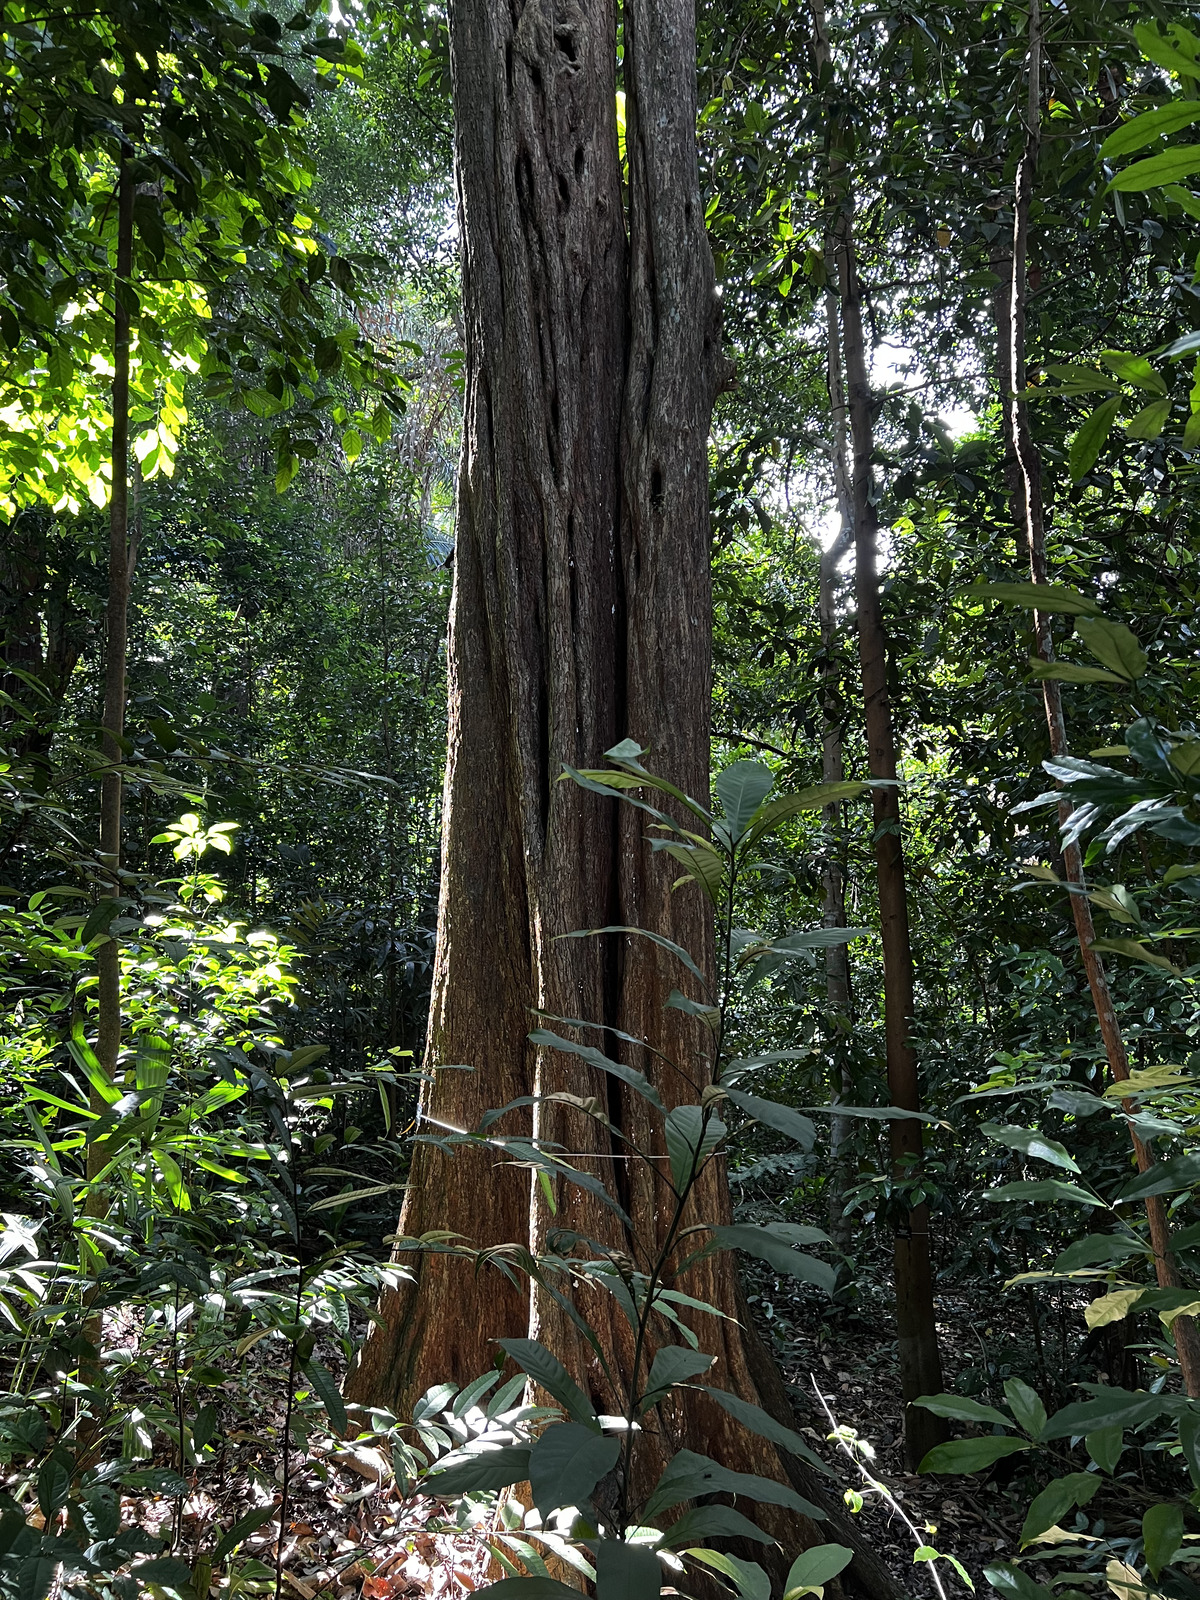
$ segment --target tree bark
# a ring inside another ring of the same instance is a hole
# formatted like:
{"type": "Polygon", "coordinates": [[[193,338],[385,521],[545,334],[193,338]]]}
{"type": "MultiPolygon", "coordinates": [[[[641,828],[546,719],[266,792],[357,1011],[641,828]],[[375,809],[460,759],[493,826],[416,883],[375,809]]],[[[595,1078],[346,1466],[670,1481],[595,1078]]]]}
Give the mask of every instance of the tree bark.
{"type": "MultiPolygon", "coordinates": [[[[114,290],[114,328],[108,593],[105,618],[105,661],[102,750],[106,764],[101,784],[99,845],[102,864],[110,875],[112,897],[119,897],[122,835],[122,778],[127,646],[127,618],[130,589],[128,466],[130,325],[128,289],[132,272],[133,220],[135,186],[124,154],[119,163],[117,202],[117,233],[114,290]]],[[[110,937],[97,949],[98,987],[98,1030],[96,1054],[109,1079],[115,1078],[121,1038],[119,945],[110,937]]],[[[92,1143],[88,1152],[88,1177],[93,1178],[106,1162],[102,1141],[92,1143]]]]}
{"type": "MultiPolygon", "coordinates": [[[[917,1062],[910,1035],[914,1004],[914,978],[900,820],[895,742],[886,684],[886,640],[878,581],[878,522],[872,492],[873,422],[853,224],[853,196],[847,181],[842,129],[835,117],[830,124],[829,197],[832,219],[829,233],[837,279],[852,458],[851,489],[859,647],[869,772],[887,783],[873,790],[874,839],[884,972],[886,1070],[891,1104],[905,1110],[920,1110],[917,1062]]],[[[905,1408],[905,1454],[910,1469],[915,1469],[928,1450],[948,1436],[945,1421],[911,1402],[943,1389],[930,1256],[928,1207],[923,1203],[910,1208],[895,1232],[894,1247],[899,1369],[905,1408]]],[[[895,1175],[912,1177],[924,1156],[921,1123],[907,1119],[889,1122],[890,1149],[895,1175]]],[[[810,0],[813,28],[813,55],[817,78],[830,84],[832,65],[823,0],[810,0]]]]}
{"type": "MultiPolygon", "coordinates": [[[[1051,583],[1046,554],[1041,452],[1033,438],[1025,392],[1026,271],[1030,206],[1039,161],[1043,43],[1039,0],[1030,0],[1024,146],[1016,174],[1011,272],[1007,305],[998,293],[999,372],[1008,459],[1008,475],[1017,522],[1026,544],[1033,583],[1051,583]]],[[[1063,845],[1062,856],[1081,956],[1113,1082],[1124,1082],[1129,1076],[1128,1057],[1101,956],[1094,948],[1096,933],[1084,877],[1082,852],[1077,842],[1063,845]]],[[[1159,1287],[1180,1287],[1163,1197],[1153,1195],[1144,1202],[1159,1287]]],[[[1192,1316],[1176,1317],[1172,1329],[1185,1388],[1192,1398],[1200,1397],[1200,1330],[1192,1316]]],[[[1051,754],[1057,759],[1070,755],[1059,681],[1047,677],[1042,684],[1051,754]]],[[[1033,612],[1036,653],[1047,664],[1055,660],[1050,614],[1033,612]]],[[[1153,1165],[1154,1154],[1130,1123],[1130,1135],[1139,1172],[1153,1165]]],[[[1073,808],[1065,795],[1059,805],[1060,822],[1066,826],[1073,808]]],[[[1125,1113],[1132,1114],[1132,1102],[1124,1101],[1125,1113]]]]}
{"type": "MultiPolygon", "coordinates": [[[[827,250],[830,287],[826,295],[827,341],[827,376],[831,424],[831,462],[840,528],[819,561],[819,606],[821,641],[822,780],[829,784],[845,778],[843,736],[845,710],[836,655],[839,632],[837,606],[841,585],[838,568],[854,542],[854,530],[839,308],[834,288],[837,267],[827,250]]],[[[826,992],[832,1023],[832,1100],[852,1103],[854,1090],[846,1046],[851,1023],[851,977],[848,947],[840,944],[825,951],[826,992]]],[[[822,867],[823,926],[846,928],[846,857],[842,805],[834,804],[823,811],[828,842],[822,867]]],[[[834,1115],[830,1122],[827,1225],[836,1246],[844,1251],[850,1247],[851,1223],[844,1210],[849,1171],[844,1152],[854,1130],[851,1118],[834,1115]]]]}
{"type": "MultiPolygon", "coordinates": [[[[644,1149],[662,1152],[644,1102],[570,1057],[532,1049],[533,1008],[561,1018],[582,1018],[651,1040],[680,1070],[637,1046],[604,1042],[654,1080],[666,1105],[696,1100],[695,1064],[706,1059],[704,1023],[664,1004],[687,975],[667,954],[632,938],[563,939],[588,925],[640,925],[688,947],[703,966],[713,953],[711,918],[698,891],[670,889],[676,872],[652,855],[639,814],[558,781],[564,764],[583,766],[626,735],[650,747],[652,767],[692,794],[708,796],[711,607],[709,585],[708,432],[713,401],[729,373],[704,225],[695,147],[694,15],[691,0],[629,0],[624,12],[627,180],[623,185],[615,116],[616,16],[609,0],[585,9],[566,0],[454,0],[449,8],[467,377],[449,655],[449,751],[444,806],[441,900],[420,1132],[474,1128],[483,1112],[525,1095],[598,1095],[616,1127],[644,1149]]],[[[494,1125],[559,1145],[612,1188],[634,1221],[629,1233],[580,1189],[555,1185],[554,1216],[534,1182],[478,1152],[418,1143],[406,1194],[398,1250],[414,1277],[381,1304],[385,1326],[372,1328],[345,1392],[356,1403],[386,1403],[400,1413],[429,1385],[448,1378],[461,1384],[494,1364],[496,1337],[532,1333],[555,1351],[602,1410],[614,1408],[598,1360],[554,1299],[455,1257],[403,1251],[403,1238],[451,1228],[481,1247],[516,1242],[538,1251],[552,1225],[603,1240],[608,1248],[642,1255],[662,1241],[666,1218],[651,1177],[602,1126],[566,1104],[542,1100],[494,1125]]],[[[802,1463],[787,1462],[711,1403],[673,1410],[664,1419],[663,1450],[689,1444],[742,1469],[801,1479],[811,1499],[821,1496],[802,1463]]],[[[717,1254],[688,1270],[686,1292],[728,1312],[697,1324],[703,1347],[718,1357],[712,1380],[751,1399],[758,1395],[737,1317],[737,1280],[731,1257],[717,1254]]],[[[583,1292],[578,1301],[612,1361],[628,1370],[632,1339],[611,1298],[583,1292]]],[[[712,1166],[687,1220],[720,1223],[730,1217],[724,1171],[712,1166]]],[[[823,1540],[828,1527],[790,1514],[763,1521],[792,1552],[823,1540]]],[[[864,1549],[851,1583],[873,1596],[892,1592],[886,1572],[864,1549]]]]}

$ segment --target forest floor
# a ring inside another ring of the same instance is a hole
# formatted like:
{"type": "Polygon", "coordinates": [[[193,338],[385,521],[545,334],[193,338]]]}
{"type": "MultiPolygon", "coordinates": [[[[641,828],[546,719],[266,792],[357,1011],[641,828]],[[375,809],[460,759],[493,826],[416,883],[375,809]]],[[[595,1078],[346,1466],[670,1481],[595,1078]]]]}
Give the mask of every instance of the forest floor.
{"type": "MultiPolygon", "coordinates": [[[[853,1428],[875,1451],[874,1469],[930,1545],[962,1562],[982,1596],[990,1591],[981,1569],[999,1557],[1015,1555],[1023,1516],[1034,1489],[1019,1480],[917,1476],[904,1469],[895,1339],[890,1311],[881,1292],[834,1311],[786,1302],[775,1308],[754,1292],[756,1319],[779,1358],[810,1445],[834,1467],[831,1496],[858,1482],[854,1467],[839,1451],[814,1393],[814,1377],[839,1426],[853,1428]]],[[[461,1600],[502,1575],[487,1547],[492,1540],[505,1544],[516,1562],[533,1549],[491,1517],[453,1529],[445,1527],[445,1508],[429,1499],[402,1494],[386,1455],[366,1444],[349,1445],[317,1432],[305,1453],[293,1453],[291,1499],[283,1545],[281,1600],[461,1600]]],[[[270,1595],[275,1591],[284,1372],[261,1345],[227,1390],[244,1417],[242,1431],[232,1433],[217,1495],[197,1494],[182,1508],[177,1549],[186,1558],[211,1542],[214,1523],[227,1528],[258,1504],[268,1518],[240,1547],[238,1582],[214,1587],[211,1595],[270,1595]]],[[[973,1390],[982,1369],[994,1386],[1011,1373],[1029,1372],[1030,1332],[1019,1297],[954,1292],[939,1297],[939,1326],[947,1385],[973,1390]]],[[[936,1600],[929,1568],[913,1565],[914,1537],[894,1509],[869,1494],[860,1514],[863,1531],[895,1576],[902,1593],[920,1600],[936,1600]]],[[[947,1562],[938,1568],[950,1600],[968,1592],[947,1562]]],[[[138,1520],[165,1525],[180,1509],[167,1501],[138,1520]]]]}

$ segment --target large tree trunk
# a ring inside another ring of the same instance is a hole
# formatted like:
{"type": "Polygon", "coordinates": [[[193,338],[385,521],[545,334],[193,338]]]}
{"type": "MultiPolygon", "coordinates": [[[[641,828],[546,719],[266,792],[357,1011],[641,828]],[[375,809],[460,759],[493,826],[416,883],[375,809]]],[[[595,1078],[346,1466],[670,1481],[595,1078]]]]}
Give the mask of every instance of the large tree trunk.
{"type": "MultiPolygon", "coordinates": [[[[628,176],[624,196],[615,117],[615,14],[608,0],[585,9],[564,0],[458,0],[449,7],[467,346],[467,388],[450,640],[450,731],[440,912],[420,1131],[473,1128],[484,1110],[530,1094],[599,1094],[614,1123],[643,1148],[661,1148],[642,1101],[563,1056],[530,1048],[531,1009],[606,1023],[643,1038],[692,1071],[704,1057],[702,1023],[663,1004],[687,976],[668,956],[632,938],[561,939],[574,930],[604,923],[648,927],[710,959],[712,923],[696,891],[671,892],[672,871],[651,854],[639,816],[558,780],[563,764],[588,765],[625,735],[651,747],[654,768],[691,793],[707,796],[711,664],[707,444],[712,403],[727,374],[695,156],[694,20],[691,0],[630,0],[623,14],[628,176]]],[[[556,1302],[445,1254],[404,1254],[415,1277],[389,1296],[345,1388],[350,1400],[405,1407],[435,1380],[466,1381],[493,1364],[496,1337],[531,1332],[551,1346],[605,1411],[613,1407],[600,1367],[556,1302]]],[[[541,1245],[550,1219],[535,1183],[477,1153],[418,1144],[400,1223],[401,1238],[448,1227],[481,1245],[541,1245]]],[[[555,1223],[627,1250],[659,1240],[666,1222],[648,1176],[599,1125],[564,1104],[515,1110],[497,1129],[562,1143],[577,1164],[611,1184],[634,1219],[632,1238],[579,1189],[557,1186],[555,1223]]],[[[802,1477],[809,1499],[821,1495],[801,1463],[787,1462],[712,1405],[667,1417],[672,1447],[687,1443],[741,1469],[802,1477]]],[[[713,1380],[750,1399],[758,1396],[738,1322],[705,1318],[700,1335],[719,1360],[713,1380]]],[[[683,1287],[736,1317],[738,1284],[730,1256],[714,1256],[689,1271],[683,1287]]],[[[581,1302],[607,1353],[628,1369],[629,1330],[607,1296],[581,1302]]],[[[697,1098],[694,1086],[636,1045],[625,1056],[654,1079],[666,1104],[697,1098]]],[[[724,1172],[711,1166],[689,1217],[719,1223],[730,1215],[724,1172]]],[[[788,1515],[771,1529],[794,1550],[831,1536],[830,1525],[788,1515]]],[[[864,1593],[890,1593],[886,1571],[864,1551],[857,1578],[864,1593]]]]}

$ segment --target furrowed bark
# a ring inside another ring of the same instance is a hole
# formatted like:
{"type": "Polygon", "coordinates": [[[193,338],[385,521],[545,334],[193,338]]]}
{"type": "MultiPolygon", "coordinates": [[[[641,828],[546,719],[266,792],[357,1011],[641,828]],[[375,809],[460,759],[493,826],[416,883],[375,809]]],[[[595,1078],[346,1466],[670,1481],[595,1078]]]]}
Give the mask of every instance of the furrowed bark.
{"type": "MultiPolygon", "coordinates": [[[[705,1023],[663,1004],[688,974],[644,939],[561,937],[603,923],[642,927],[667,935],[712,966],[712,918],[698,889],[671,890],[678,869],[650,851],[642,816],[559,780],[563,765],[590,766],[622,736],[650,747],[649,765],[691,793],[707,797],[711,660],[707,443],[713,399],[728,377],[697,173],[692,0],[630,0],[623,14],[628,180],[623,193],[615,114],[616,15],[607,0],[586,9],[563,0],[454,0],[449,11],[467,352],[464,431],[450,644],[450,716],[439,927],[420,1134],[475,1127],[483,1111],[527,1095],[596,1095],[621,1132],[661,1159],[661,1129],[642,1100],[563,1054],[530,1048],[531,1010],[597,1021],[649,1040],[681,1069],[611,1036],[580,1035],[646,1071],[667,1105],[694,1100],[712,1047],[705,1023]]],[[[569,1105],[542,1098],[495,1123],[494,1132],[558,1143],[620,1199],[634,1222],[629,1231],[593,1197],[555,1182],[553,1216],[535,1183],[494,1156],[418,1143],[400,1224],[402,1237],[448,1227],[483,1247],[543,1248],[553,1227],[576,1231],[642,1261],[667,1241],[663,1192],[601,1124],[569,1105]]],[[[348,1399],[405,1410],[434,1381],[466,1382],[493,1364],[497,1336],[532,1334],[551,1347],[604,1412],[615,1406],[602,1366],[554,1297],[449,1256],[405,1251],[401,1237],[395,1254],[416,1276],[380,1303],[387,1326],[374,1328],[345,1387],[348,1399]]],[[[741,1470],[802,1478],[808,1499],[822,1495],[811,1474],[696,1397],[665,1412],[662,1439],[644,1451],[643,1475],[656,1474],[655,1453],[689,1445],[741,1470]]],[[[727,1253],[698,1262],[679,1286],[728,1314],[696,1323],[703,1347],[718,1357],[711,1380],[752,1400],[759,1395],[737,1316],[737,1271],[727,1253]]],[[[577,1300],[612,1365],[629,1370],[631,1333],[611,1298],[584,1292],[577,1300]]],[[[731,1215],[724,1169],[711,1165],[686,1220],[722,1223],[731,1215]]],[[[827,1525],[785,1512],[763,1523],[790,1553],[825,1540],[827,1525]]],[[[848,1585],[879,1600],[895,1592],[885,1571],[859,1543],[848,1585]]]]}
{"type": "MultiPolygon", "coordinates": [[[[1013,243],[1008,303],[999,318],[1000,376],[1013,501],[1028,553],[1032,582],[1045,585],[1051,581],[1046,552],[1041,453],[1033,437],[1025,391],[1026,270],[1030,206],[1039,162],[1043,41],[1039,0],[1030,0],[1024,146],[1015,184],[1013,243]]],[[[1102,959],[1094,947],[1096,932],[1086,889],[1081,848],[1075,843],[1063,845],[1062,856],[1080,952],[1113,1082],[1125,1082],[1129,1076],[1128,1057],[1102,959]]],[[[1159,1287],[1180,1287],[1163,1198],[1155,1195],[1144,1202],[1159,1287]]],[[[1200,1398],[1200,1330],[1191,1316],[1179,1316],[1171,1325],[1186,1393],[1200,1398]]],[[[1051,754],[1057,759],[1070,754],[1059,680],[1045,678],[1042,685],[1051,754]]],[[[1043,662],[1054,662],[1050,614],[1034,611],[1035,652],[1043,662]]],[[[1130,1124],[1130,1135],[1139,1172],[1145,1172],[1154,1162],[1153,1153],[1130,1124]]],[[[1065,827],[1073,810],[1065,796],[1059,803],[1059,820],[1065,827]]],[[[1132,1102],[1124,1101],[1126,1114],[1132,1113],[1132,1102]]]]}

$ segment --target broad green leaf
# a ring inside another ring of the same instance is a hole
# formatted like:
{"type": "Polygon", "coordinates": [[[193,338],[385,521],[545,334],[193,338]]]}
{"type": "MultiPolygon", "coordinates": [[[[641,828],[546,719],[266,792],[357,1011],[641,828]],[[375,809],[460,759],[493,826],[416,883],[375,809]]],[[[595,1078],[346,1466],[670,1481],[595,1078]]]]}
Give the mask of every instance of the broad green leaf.
{"type": "Polygon", "coordinates": [[[213,1552],[212,1559],[214,1566],[219,1565],[228,1556],[247,1538],[265,1523],[276,1516],[276,1508],[269,1504],[264,1507],[256,1507],[237,1521],[222,1535],[213,1552]]]}
{"type": "Polygon", "coordinates": [[[661,1566],[654,1550],[644,1545],[605,1539],[600,1542],[596,1551],[596,1600],[656,1600],[661,1592],[661,1566]]]}
{"type": "Polygon", "coordinates": [[[816,1131],[812,1121],[790,1107],[734,1089],[727,1089],[726,1093],[729,1100],[742,1111],[793,1140],[806,1152],[810,1151],[815,1143],[816,1131]]]}
{"type": "Polygon", "coordinates": [[[657,1351],[652,1362],[640,1408],[645,1409],[665,1396],[673,1385],[701,1375],[709,1370],[716,1358],[686,1346],[666,1345],[657,1351]]]}
{"type": "Polygon", "coordinates": [[[303,1370],[326,1411],[334,1431],[343,1437],[347,1432],[349,1424],[345,1404],[334,1378],[320,1362],[312,1359],[301,1363],[303,1370]]]}
{"type": "Polygon", "coordinates": [[[1118,1198],[1122,1203],[1132,1200],[1141,1200],[1151,1196],[1184,1192],[1200,1185],[1200,1152],[1194,1152],[1163,1162],[1156,1162],[1126,1185],[1119,1193],[1118,1198]]]}
{"type": "Polygon", "coordinates": [[[745,833],[752,819],[774,786],[774,776],[765,764],[754,761],[738,761],[725,768],[716,776],[715,785],[730,831],[735,842],[745,833]]]}
{"type": "Polygon", "coordinates": [[[1139,161],[1126,168],[1110,181],[1107,191],[1126,192],[1144,191],[1175,183],[1200,169],[1200,145],[1184,145],[1139,161]]]}
{"type": "Polygon", "coordinates": [[[1099,1328],[1124,1319],[1143,1295],[1144,1290],[1138,1287],[1117,1290],[1094,1299],[1084,1309],[1084,1318],[1089,1329],[1099,1328]]]}
{"type": "Polygon", "coordinates": [[[342,450],[348,463],[352,465],[362,452],[363,444],[361,435],[356,429],[350,428],[343,433],[341,441],[342,450]]]}
{"type": "Polygon", "coordinates": [[[1063,1145],[1036,1130],[1008,1125],[1001,1125],[988,1122],[981,1125],[980,1131],[991,1140],[1018,1151],[1032,1158],[1041,1160],[1077,1174],[1080,1168],[1063,1145]]]}
{"type": "Polygon", "coordinates": [[[844,1570],[853,1558],[853,1551],[845,1546],[831,1543],[813,1547],[799,1555],[790,1568],[784,1583],[784,1600],[796,1600],[800,1596],[821,1588],[844,1570]]]}
{"type": "Polygon", "coordinates": [[[672,1182],[677,1193],[681,1195],[727,1132],[723,1122],[711,1112],[706,1114],[700,1105],[681,1105],[670,1111],[664,1119],[664,1131],[672,1182]]]}
{"type": "Polygon", "coordinates": [[[1100,359],[1123,381],[1158,395],[1165,395],[1167,391],[1165,382],[1144,356],[1110,349],[1102,352],[1100,359]]]}
{"type": "Polygon", "coordinates": [[[1176,1403],[1170,1395],[1153,1395],[1140,1391],[1129,1391],[1112,1388],[1091,1401],[1077,1402],[1061,1409],[1052,1416],[1043,1431],[1043,1441],[1088,1434],[1110,1427],[1132,1428],[1173,1409],[1176,1403]]]}
{"type": "Polygon", "coordinates": [[[1157,64],[1180,76],[1196,79],[1200,77],[1200,65],[1173,42],[1161,34],[1154,28],[1145,24],[1136,24],[1134,30],[1135,39],[1142,54],[1157,64]]]}
{"type": "Polygon", "coordinates": [[[817,1285],[831,1294],[836,1286],[836,1270],[826,1263],[793,1249],[789,1243],[767,1227],[748,1224],[715,1227],[712,1231],[716,1242],[723,1248],[737,1248],[766,1262],[777,1271],[817,1285]]]}
{"type": "Polygon", "coordinates": [[[1119,1426],[1108,1426],[1091,1431],[1085,1437],[1085,1445],[1093,1462],[1104,1472],[1111,1475],[1115,1470],[1124,1448],[1123,1429],[1119,1426]]]}
{"type": "Polygon", "coordinates": [[[796,1493],[791,1487],[760,1475],[740,1473],[729,1470],[707,1457],[687,1450],[681,1450],[669,1461],[645,1506],[645,1517],[655,1519],[663,1510],[701,1495],[727,1493],[770,1504],[782,1506],[817,1520],[824,1520],[824,1513],[796,1493]]]}
{"type": "Polygon", "coordinates": [[[1020,1379],[1014,1378],[1005,1381],[1004,1387],[1006,1399],[1019,1426],[1033,1439],[1038,1439],[1047,1420],[1045,1408],[1038,1394],[1020,1379]]]}
{"type": "Polygon", "coordinates": [[[447,1467],[430,1473],[422,1480],[423,1491],[435,1497],[452,1498],[471,1492],[498,1489],[526,1481],[529,1476],[530,1448],[504,1445],[500,1448],[480,1451],[447,1467]]]}
{"type": "Polygon", "coordinates": [[[560,1036],[550,1030],[538,1029],[528,1035],[529,1041],[536,1046],[558,1050],[575,1055],[597,1069],[619,1079],[658,1109],[662,1109],[662,1102],[657,1090],[641,1072],[609,1058],[597,1049],[560,1036]]]}
{"type": "Polygon", "coordinates": [[[560,1361],[539,1342],[526,1338],[503,1338],[496,1341],[525,1373],[549,1393],[562,1405],[573,1420],[596,1433],[600,1432],[600,1425],[594,1409],[584,1393],[570,1376],[560,1361]]]}
{"type": "Polygon", "coordinates": [[[997,1409],[966,1397],[948,1394],[922,1396],[911,1403],[930,1411],[936,1415],[954,1420],[977,1422],[992,1425],[1012,1426],[1012,1419],[997,1409]]]}
{"type": "Polygon", "coordinates": [[[934,1472],[952,1474],[976,1472],[1007,1456],[1029,1450],[1030,1446],[1027,1441],[1010,1437],[985,1436],[978,1438],[952,1441],[936,1446],[928,1452],[921,1462],[918,1470],[922,1473],[934,1472]]]}
{"type": "Polygon", "coordinates": [[[661,1549],[679,1550],[696,1544],[700,1541],[718,1538],[742,1538],[768,1545],[775,1542],[745,1515],[731,1507],[717,1504],[710,1504],[697,1507],[687,1512],[666,1530],[659,1542],[661,1549]]]}
{"type": "Polygon", "coordinates": [[[867,783],[848,780],[818,785],[781,796],[764,805],[755,817],[746,837],[751,842],[755,841],[783,821],[802,812],[819,810],[857,797],[867,790],[867,783]]]}
{"type": "Polygon", "coordinates": [[[1109,435],[1122,401],[1119,395],[1104,402],[1084,420],[1071,443],[1069,454],[1069,470],[1072,481],[1078,483],[1094,465],[1109,435]]]}
{"type": "Polygon", "coordinates": [[[1052,613],[1072,615],[1098,615],[1100,610],[1098,603],[1069,586],[1026,583],[982,583],[970,585],[962,592],[967,595],[994,599],[1006,604],[1052,613]]]}
{"type": "Polygon", "coordinates": [[[550,1425],[539,1437],[529,1456],[529,1477],[534,1503],[546,1523],[552,1511],[560,1508],[585,1506],[598,1481],[612,1469],[620,1455],[621,1441],[618,1437],[599,1435],[589,1428],[573,1422],[550,1425]]]}
{"type": "Polygon", "coordinates": [[[1006,1600],[1054,1600],[1054,1591],[1037,1583],[1018,1567],[1008,1563],[998,1563],[984,1568],[984,1576],[995,1591],[1006,1600]]]}
{"type": "Polygon", "coordinates": [[[1075,625],[1076,631],[1089,651],[1107,668],[1129,681],[1135,681],[1143,675],[1147,666],[1147,656],[1132,631],[1124,625],[1100,618],[1080,618],[1075,625]]]}
{"type": "Polygon", "coordinates": [[[1178,1503],[1160,1503],[1148,1508],[1142,1519],[1143,1546],[1147,1563],[1156,1581],[1164,1568],[1171,1562],[1183,1544],[1184,1522],[1183,1509],[1178,1503]]]}
{"type": "Polygon", "coordinates": [[[983,1192],[982,1198],[987,1201],[997,1202],[1010,1201],[1033,1202],[1059,1200],[1091,1206],[1104,1206],[1103,1201],[1079,1187],[1061,1180],[1016,1181],[983,1192]]]}
{"type": "Polygon", "coordinates": [[[1146,965],[1171,972],[1176,973],[1180,970],[1168,959],[1151,950],[1147,945],[1137,940],[1129,938],[1110,937],[1093,941],[1090,948],[1097,951],[1119,954],[1141,962],[1146,965]]]}
{"type": "Polygon", "coordinates": [[[1142,408],[1126,426],[1127,436],[1134,439],[1151,440],[1159,437],[1169,418],[1172,407],[1172,400],[1168,397],[1149,404],[1142,408]]]}
{"type": "Polygon", "coordinates": [[[1085,1267],[1119,1265],[1132,1257],[1147,1254],[1147,1246],[1126,1233],[1088,1235],[1074,1242],[1056,1258],[1053,1269],[1055,1273],[1069,1273],[1085,1267]]]}
{"type": "Polygon", "coordinates": [[[770,1600],[771,1593],[770,1577],[758,1563],[747,1562],[726,1553],[697,1548],[688,1548],[681,1553],[708,1566],[730,1580],[741,1600],[770,1600]]]}
{"type": "Polygon", "coordinates": [[[1100,155],[1105,158],[1126,155],[1146,146],[1162,135],[1175,132],[1200,118],[1200,100],[1180,99],[1173,103],[1135,117],[1119,125],[1104,141],[1100,148],[1100,155]]]}
{"type": "MultiPolygon", "coordinates": [[[[1200,1489],[1200,1409],[1193,1406],[1179,1419],[1179,1438],[1183,1458],[1194,1486],[1200,1489]]],[[[1100,1463],[1093,1452],[1093,1459],[1100,1463]]],[[[1105,1469],[1113,1471],[1111,1467],[1105,1469]]]]}
{"type": "Polygon", "coordinates": [[[816,1455],[800,1435],[757,1406],[726,1390],[707,1387],[704,1392],[728,1413],[753,1432],[784,1450],[803,1459],[826,1475],[834,1475],[833,1471],[821,1458],[816,1455]]]}
{"type": "Polygon", "coordinates": [[[1100,668],[1072,662],[1046,662],[1038,657],[1029,657],[1030,677],[1036,681],[1051,680],[1080,683],[1106,683],[1119,684],[1126,681],[1123,677],[1100,668]]]}

